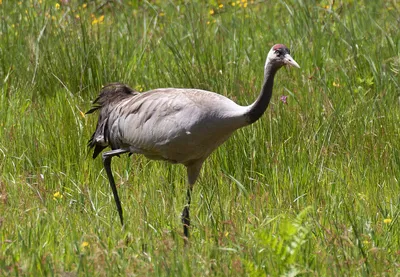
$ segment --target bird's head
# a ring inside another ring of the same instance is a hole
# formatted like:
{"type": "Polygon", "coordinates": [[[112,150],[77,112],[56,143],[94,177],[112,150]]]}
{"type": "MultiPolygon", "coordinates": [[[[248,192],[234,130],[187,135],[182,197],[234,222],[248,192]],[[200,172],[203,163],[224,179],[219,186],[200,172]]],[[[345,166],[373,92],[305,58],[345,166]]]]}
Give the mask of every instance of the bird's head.
{"type": "Polygon", "coordinates": [[[295,60],[291,57],[290,52],[290,51],[285,45],[281,44],[275,44],[271,49],[267,57],[267,61],[266,65],[270,64],[275,67],[279,68],[286,65],[289,66],[293,66],[299,68],[301,68],[300,67],[295,60]]]}

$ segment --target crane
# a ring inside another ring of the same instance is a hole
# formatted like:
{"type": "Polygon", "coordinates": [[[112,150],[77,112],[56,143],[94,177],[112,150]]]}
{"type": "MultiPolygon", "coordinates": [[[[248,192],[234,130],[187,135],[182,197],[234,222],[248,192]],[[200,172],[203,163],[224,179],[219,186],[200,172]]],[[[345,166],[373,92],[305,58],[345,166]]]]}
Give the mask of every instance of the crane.
{"type": "Polygon", "coordinates": [[[93,159],[109,146],[112,150],[102,153],[104,167],[113,193],[121,224],[124,225],[122,208],[111,169],[111,161],[113,157],[126,153],[133,154],[141,154],[152,160],[162,160],[175,164],[182,164],[186,167],[188,180],[187,196],[187,202],[181,214],[184,235],[187,240],[189,235],[191,194],[201,168],[207,157],[219,146],[230,137],[235,130],[253,123],[261,117],[267,108],[271,99],[275,75],[278,70],[285,65],[300,68],[296,61],[291,57],[289,49],[284,44],[277,44],[272,47],[267,56],[264,68],[264,79],[261,92],[255,102],[248,106],[241,106],[226,97],[213,92],[198,89],[176,88],[160,88],[140,93],[121,83],[112,83],[103,87],[99,95],[93,102],[93,108],[87,114],[100,111],[96,128],[88,143],[88,148],[94,148],[93,159]]]}

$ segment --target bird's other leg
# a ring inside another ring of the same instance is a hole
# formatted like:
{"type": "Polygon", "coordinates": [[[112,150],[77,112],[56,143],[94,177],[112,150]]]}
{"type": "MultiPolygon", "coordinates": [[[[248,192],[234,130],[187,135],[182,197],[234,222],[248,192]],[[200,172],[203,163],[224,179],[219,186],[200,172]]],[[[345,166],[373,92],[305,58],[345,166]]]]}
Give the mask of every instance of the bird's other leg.
{"type": "Polygon", "coordinates": [[[184,208],[182,212],[181,219],[182,219],[184,234],[185,238],[188,238],[189,236],[190,219],[190,215],[189,211],[191,200],[192,186],[189,185],[189,187],[187,190],[187,203],[184,208]]]}
{"type": "Polygon", "coordinates": [[[106,152],[102,155],[104,167],[108,177],[110,185],[112,190],[119,215],[122,227],[123,225],[123,216],[122,209],[120,201],[115,183],[112,173],[111,168],[111,161],[113,156],[117,156],[124,153],[129,152],[128,150],[118,149],[106,152]]]}
{"type": "Polygon", "coordinates": [[[193,188],[193,186],[196,181],[200,171],[203,162],[200,162],[187,166],[188,181],[187,198],[187,203],[183,209],[181,219],[183,224],[183,228],[185,240],[185,244],[186,244],[189,236],[190,218],[190,210],[191,196],[193,188]]]}

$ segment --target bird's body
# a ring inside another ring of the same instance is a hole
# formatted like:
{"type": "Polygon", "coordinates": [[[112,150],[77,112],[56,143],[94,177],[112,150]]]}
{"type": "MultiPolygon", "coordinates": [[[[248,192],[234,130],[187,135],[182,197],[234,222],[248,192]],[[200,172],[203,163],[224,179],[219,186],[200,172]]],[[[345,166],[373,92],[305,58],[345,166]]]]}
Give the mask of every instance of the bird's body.
{"type": "Polygon", "coordinates": [[[275,73],[284,65],[299,66],[291,57],[287,48],[283,45],[277,44],[271,50],[268,55],[264,71],[264,81],[260,95],[251,106],[241,106],[223,96],[213,92],[197,89],[167,88],[151,90],[143,93],[139,93],[120,83],[115,83],[105,86],[98,97],[94,102],[95,106],[88,114],[100,109],[99,118],[96,129],[89,142],[89,147],[94,147],[93,159],[106,147],[111,147],[111,151],[103,153],[103,161],[114,195],[121,221],[123,225],[122,210],[111,170],[111,157],[124,153],[141,154],[150,159],[161,160],[185,165],[187,169],[189,186],[187,195],[188,202],[183,211],[182,218],[184,225],[184,235],[188,236],[190,198],[193,185],[197,178],[203,163],[214,150],[231,136],[234,131],[258,120],[266,109],[271,98],[275,73]]]}
{"type": "MultiPolygon", "coordinates": [[[[104,145],[110,144],[117,149],[124,149],[132,153],[142,154],[150,159],[165,160],[174,163],[180,163],[188,166],[198,161],[204,161],[211,152],[228,138],[234,130],[247,124],[242,112],[247,108],[242,107],[225,97],[212,92],[194,89],[179,89],[167,88],[165,89],[158,89],[132,96],[118,103],[110,112],[108,118],[109,138],[105,139],[103,134],[93,138],[95,142],[104,145]]],[[[110,84],[114,87],[124,85],[118,84],[110,84]]]]}

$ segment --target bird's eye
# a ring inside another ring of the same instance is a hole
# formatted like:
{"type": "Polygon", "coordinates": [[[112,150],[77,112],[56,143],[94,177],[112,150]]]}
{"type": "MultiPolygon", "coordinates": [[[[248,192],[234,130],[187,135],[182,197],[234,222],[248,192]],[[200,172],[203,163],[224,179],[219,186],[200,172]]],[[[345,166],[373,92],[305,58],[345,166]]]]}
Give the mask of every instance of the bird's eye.
{"type": "Polygon", "coordinates": [[[275,54],[279,57],[282,55],[281,51],[277,50],[275,50],[275,54]]]}

